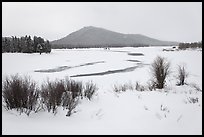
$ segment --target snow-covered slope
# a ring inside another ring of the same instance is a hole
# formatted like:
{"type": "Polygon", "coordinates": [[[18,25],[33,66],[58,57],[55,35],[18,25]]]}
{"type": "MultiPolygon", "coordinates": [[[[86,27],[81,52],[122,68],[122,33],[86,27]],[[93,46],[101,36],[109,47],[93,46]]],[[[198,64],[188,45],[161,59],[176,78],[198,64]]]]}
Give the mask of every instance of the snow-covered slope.
{"type": "Polygon", "coordinates": [[[102,72],[110,70],[117,70],[138,65],[139,60],[143,65],[131,71],[98,76],[72,77],[72,79],[84,82],[91,81],[97,84],[99,89],[91,101],[85,99],[81,100],[74,113],[69,117],[65,116],[67,111],[59,107],[57,115],[43,111],[36,113],[31,113],[29,117],[24,114],[19,115],[15,110],[7,111],[2,105],[2,134],[8,135],[9,134],[61,134],[65,135],[72,134],[168,134],[202,134],[202,91],[197,91],[195,87],[190,85],[180,86],[176,86],[176,79],[177,65],[184,64],[189,74],[186,83],[193,83],[202,90],[202,51],[192,50],[165,52],[162,47],[147,47],[133,48],[128,47],[124,48],[111,48],[110,50],[98,49],[60,49],[54,50],[49,54],[41,54],[36,53],[32,54],[16,53],[2,53],[2,80],[7,75],[19,73],[20,76],[29,75],[33,80],[37,81],[39,85],[48,78],[52,80],[56,79],[62,79],[66,76],[71,76],[81,74],[86,74],[102,72]],[[149,65],[158,55],[165,57],[170,61],[171,65],[172,74],[167,80],[167,86],[162,90],[150,91],[146,90],[142,92],[133,90],[127,90],[126,92],[116,93],[113,90],[113,84],[119,84],[130,83],[134,84],[137,80],[141,85],[146,85],[151,76],[149,65]],[[35,70],[51,70],[62,66],[75,66],[75,67],[61,71],[49,73],[47,72],[35,72],[35,70]],[[143,53],[145,56],[132,56],[127,53],[143,53]],[[91,62],[102,62],[92,65],[83,65],[91,62]],[[197,97],[198,101],[193,103],[190,99],[196,99],[197,97]]]}
{"type": "Polygon", "coordinates": [[[75,110],[77,112],[68,117],[65,116],[67,111],[59,107],[56,115],[46,112],[31,113],[29,117],[24,114],[19,115],[16,111],[6,111],[2,107],[2,134],[5,135],[11,134],[18,135],[24,135],[28,134],[37,135],[45,134],[46,135],[68,135],[72,134],[79,135],[91,134],[100,135],[106,134],[125,135],[149,135],[153,134],[176,135],[202,135],[202,93],[200,92],[190,91],[194,89],[187,87],[183,87],[181,88],[175,88],[171,91],[166,92],[162,91],[142,92],[132,91],[128,91],[118,94],[114,94],[113,92],[99,91],[92,101],[85,100],[81,100],[80,103],[75,110]],[[199,102],[195,103],[189,103],[188,99],[193,97],[198,98],[199,102]]]}
{"type": "Polygon", "coordinates": [[[84,46],[88,47],[97,46],[129,46],[136,45],[136,46],[140,44],[141,45],[173,45],[177,44],[176,42],[172,42],[162,41],[155,39],[139,34],[124,34],[116,32],[115,32],[101,28],[90,26],[89,27],[85,27],[77,31],[72,33],[65,37],[61,39],[51,42],[53,45],[53,47],[55,47],[54,45],[67,45],[67,47],[72,46],[84,46]]]}

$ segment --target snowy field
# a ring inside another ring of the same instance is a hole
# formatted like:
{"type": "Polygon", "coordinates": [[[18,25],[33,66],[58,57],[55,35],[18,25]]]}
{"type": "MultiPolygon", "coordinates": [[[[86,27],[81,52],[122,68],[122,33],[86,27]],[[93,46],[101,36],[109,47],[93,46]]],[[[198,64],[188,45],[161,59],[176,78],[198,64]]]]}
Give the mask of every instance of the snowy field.
{"type": "Polygon", "coordinates": [[[14,74],[27,75],[40,84],[48,78],[51,80],[60,79],[67,77],[84,83],[88,81],[94,81],[99,89],[91,101],[85,99],[81,100],[75,111],[77,112],[66,118],[66,111],[59,109],[56,115],[47,112],[31,113],[29,117],[24,114],[19,115],[19,112],[13,111],[7,111],[2,106],[2,134],[91,134],[202,134],[202,92],[195,89],[192,85],[197,85],[202,91],[202,51],[195,50],[177,51],[163,51],[163,47],[141,47],[139,48],[111,48],[110,50],[98,49],[55,49],[49,54],[42,54],[2,53],[2,80],[7,75],[14,74]],[[165,89],[153,91],[139,91],[129,90],[125,92],[116,93],[112,90],[114,85],[129,83],[134,84],[137,80],[141,85],[146,85],[151,78],[150,65],[158,55],[167,58],[171,64],[171,74],[167,81],[167,85],[165,89]],[[176,86],[176,82],[177,66],[182,64],[186,66],[189,76],[186,81],[191,85],[180,86],[176,86]],[[198,102],[194,103],[190,102],[190,98],[198,98],[198,102]],[[138,56],[134,53],[140,53],[145,54],[138,56]]]}

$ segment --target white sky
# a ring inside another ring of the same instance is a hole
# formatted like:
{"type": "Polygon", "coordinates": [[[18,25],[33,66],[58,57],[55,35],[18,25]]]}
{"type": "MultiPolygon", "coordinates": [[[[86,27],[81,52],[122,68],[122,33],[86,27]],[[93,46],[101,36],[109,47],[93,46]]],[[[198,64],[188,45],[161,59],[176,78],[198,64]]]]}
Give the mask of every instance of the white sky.
{"type": "Polygon", "coordinates": [[[34,36],[34,35],[42,37],[51,41],[67,36],[69,34],[86,26],[93,26],[100,27],[114,31],[129,34],[142,34],[157,39],[171,41],[187,42],[202,41],[202,2],[164,2],[160,3],[156,2],[130,2],[126,3],[122,2],[75,2],[37,2],[2,2],[2,35],[5,36],[19,36],[17,37],[28,35],[34,36]]]}

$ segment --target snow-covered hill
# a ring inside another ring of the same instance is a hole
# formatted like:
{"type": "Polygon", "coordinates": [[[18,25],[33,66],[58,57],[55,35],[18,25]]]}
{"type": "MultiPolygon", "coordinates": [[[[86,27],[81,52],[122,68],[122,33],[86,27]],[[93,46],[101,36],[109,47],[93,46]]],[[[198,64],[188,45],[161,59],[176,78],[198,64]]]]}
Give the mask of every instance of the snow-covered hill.
{"type": "Polygon", "coordinates": [[[130,46],[153,45],[157,45],[155,46],[162,45],[175,45],[179,43],[175,42],[162,41],[155,39],[139,34],[124,34],[116,32],[115,32],[102,28],[95,27],[91,26],[87,26],[89,27],[85,27],[77,31],[72,33],[65,37],[58,40],[52,41],[51,44],[53,44],[53,48],[57,47],[57,45],[65,45],[63,46],[68,47],[72,46],[72,47],[76,46],[87,47],[91,47],[96,46],[94,47],[117,46],[121,46],[125,47],[126,46],[130,46]]]}

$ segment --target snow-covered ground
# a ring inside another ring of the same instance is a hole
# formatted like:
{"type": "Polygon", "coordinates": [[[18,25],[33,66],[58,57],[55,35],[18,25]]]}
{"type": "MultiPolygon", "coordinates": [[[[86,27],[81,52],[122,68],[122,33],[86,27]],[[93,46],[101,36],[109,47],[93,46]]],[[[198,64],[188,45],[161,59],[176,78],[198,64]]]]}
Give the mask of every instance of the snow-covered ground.
{"type": "Polygon", "coordinates": [[[187,83],[195,84],[202,90],[202,51],[195,50],[177,51],[163,51],[163,47],[142,47],[138,48],[111,48],[110,50],[98,49],[58,49],[54,50],[49,54],[44,54],[40,55],[36,53],[32,54],[14,53],[2,53],[2,80],[7,75],[13,74],[28,75],[40,85],[44,81],[48,78],[52,80],[56,79],[62,79],[67,76],[84,83],[88,81],[92,81],[97,84],[99,89],[91,101],[85,99],[81,100],[75,111],[77,112],[66,118],[66,112],[59,108],[56,115],[45,112],[31,113],[29,117],[24,114],[19,115],[19,112],[14,111],[7,111],[2,106],[2,134],[202,134],[202,92],[198,91],[193,86],[175,86],[176,82],[177,66],[181,64],[185,65],[190,76],[187,79],[187,83]],[[145,86],[151,77],[150,66],[157,55],[165,57],[170,61],[172,71],[171,75],[167,80],[167,86],[164,90],[148,91],[141,92],[129,90],[121,93],[115,93],[112,86],[119,84],[132,83],[133,85],[136,81],[145,86]],[[104,75],[97,75],[78,77],[71,77],[74,76],[84,74],[101,73],[109,71],[114,72],[114,70],[123,70],[130,67],[135,67],[133,71],[122,72],[104,75]],[[136,56],[128,55],[128,53],[143,53],[145,56],[136,56]],[[194,103],[189,102],[191,98],[198,98],[198,102],[194,103]],[[57,70],[54,72],[49,72],[49,70],[57,70]],[[43,70],[43,72],[38,71],[43,70]]]}

